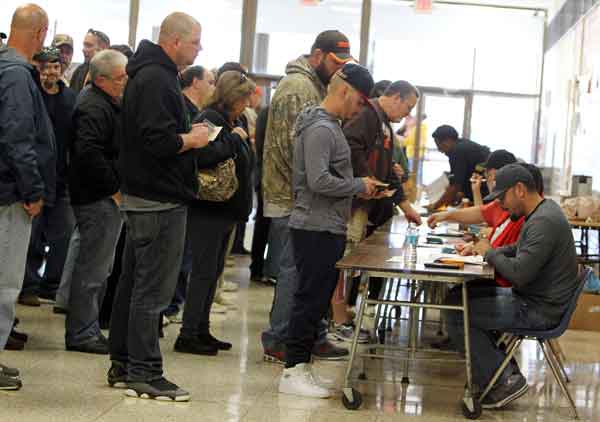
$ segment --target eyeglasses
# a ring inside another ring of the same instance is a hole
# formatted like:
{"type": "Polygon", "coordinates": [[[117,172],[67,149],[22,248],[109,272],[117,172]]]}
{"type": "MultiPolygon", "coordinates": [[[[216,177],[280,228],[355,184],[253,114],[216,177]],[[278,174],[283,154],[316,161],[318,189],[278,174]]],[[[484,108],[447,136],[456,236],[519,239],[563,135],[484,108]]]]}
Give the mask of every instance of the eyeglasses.
{"type": "Polygon", "coordinates": [[[90,28],[87,32],[93,35],[98,38],[104,43],[108,45],[110,45],[110,40],[108,36],[102,32],[90,28]]]}

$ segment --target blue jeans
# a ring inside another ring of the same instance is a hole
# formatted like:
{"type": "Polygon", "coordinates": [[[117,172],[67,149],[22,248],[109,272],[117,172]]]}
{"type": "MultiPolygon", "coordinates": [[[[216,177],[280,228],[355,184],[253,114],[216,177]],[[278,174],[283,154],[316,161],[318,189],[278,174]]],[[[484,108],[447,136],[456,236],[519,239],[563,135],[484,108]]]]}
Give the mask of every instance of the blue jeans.
{"type": "MultiPolygon", "coordinates": [[[[470,341],[473,384],[481,389],[485,388],[505,358],[505,352],[496,346],[496,338],[492,331],[504,332],[510,329],[546,329],[554,327],[558,322],[550,320],[539,312],[521,297],[513,294],[512,289],[501,288],[484,290],[475,287],[477,282],[473,282],[474,291],[469,293],[470,341]]],[[[463,313],[455,311],[446,311],[448,333],[452,342],[459,351],[464,353],[464,336],[463,313]]],[[[461,286],[452,290],[447,300],[450,304],[460,302],[461,286]]],[[[502,384],[513,371],[510,365],[504,371],[497,383],[502,384]]]]}
{"type": "MultiPolygon", "coordinates": [[[[289,217],[273,218],[271,220],[269,239],[273,238],[274,242],[269,244],[269,248],[281,245],[280,248],[280,262],[272,307],[270,313],[270,327],[262,333],[262,344],[265,349],[271,349],[284,344],[288,337],[288,330],[294,298],[296,292],[298,287],[298,276],[296,267],[293,247],[291,237],[291,232],[288,226],[289,221],[289,217]]],[[[327,325],[324,321],[320,321],[316,344],[321,344],[327,341],[327,325]]]]}
{"type": "Polygon", "coordinates": [[[190,241],[186,235],[186,238],[182,262],[174,295],[169,306],[164,310],[164,315],[169,317],[177,315],[179,313],[181,306],[186,301],[187,290],[192,267],[192,254],[190,241]]]}
{"type": "Polygon", "coordinates": [[[164,211],[142,212],[125,212],[127,230],[121,277],[117,286],[111,319],[109,340],[111,360],[127,365],[129,382],[150,382],[163,376],[163,363],[159,343],[159,322],[161,315],[172,299],[181,265],[184,246],[187,212],[187,207],[182,206],[164,211]]]}
{"type": "Polygon", "coordinates": [[[56,306],[66,310],[68,307],[71,288],[72,276],[75,263],[79,254],[80,246],[80,235],[79,230],[76,225],[69,240],[68,250],[62,273],[59,287],[56,293],[56,306]]]}
{"type": "Polygon", "coordinates": [[[68,196],[57,197],[55,204],[51,207],[44,207],[41,214],[33,220],[31,238],[27,255],[26,271],[23,283],[22,294],[45,295],[54,296],[59,286],[68,249],[69,241],[75,225],[75,220],[68,196]],[[46,246],[50,247],[46,259],[45,273],[40,276],[38,272],[44,260],[46,246]]]}
{"type": "Polygon", "coordinates": [[[25,211],[21,202],[8,205],[0,205],[0,350],[3,350],[14,323],[16,301],[22,286],[25,269],[27,253],[31,231],[31,220],[25,211]]]}
{"type": "Polygon", "coordinates": [[[98,338],[101,333],[98,319],[100,310],[101,300],[105,291],[106,281],[112,270],[116,246],[122,226],[122,221],[119,207],[111,197],[90,204],[74,206],[73,210],[75,214],[80,235],[80,250],[74,265],[69,302],[69,311],[66,317],[66,327],[65,340],[68,345],[82,344],[98,338]]]}

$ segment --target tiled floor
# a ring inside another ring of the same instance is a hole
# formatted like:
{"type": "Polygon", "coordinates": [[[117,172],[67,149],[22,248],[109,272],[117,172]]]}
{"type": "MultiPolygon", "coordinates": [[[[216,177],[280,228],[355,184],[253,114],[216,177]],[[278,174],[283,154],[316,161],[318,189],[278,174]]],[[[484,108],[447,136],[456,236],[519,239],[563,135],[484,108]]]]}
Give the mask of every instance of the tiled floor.
{"type": "MultiPolygon", "coordinates": [[[[107,358],[64,351],[64,317],[52,314],[50,304],[37,309],[19,307],[20,329],[31,334],[25,352],[3,352],[0,361],[21,369],[24,387],[20,392],[0,392],[0,422],[100,421],[105,422],[127,421],[270,422],[284,421],[293,422],[401,422],[405,421],[442,422],[464,420],[459,405],[464,379],[462,367],[450,364],[412,366],[410,387],[370,383],[357,386],[365,394],[362,408],[357,411],[346,411],[339,396],[329,400],[317,400],[277,395],[277,385],[281,367],[262,362],[259,334],[266,322],[273,294],[273,288],[247,284],[247,264],[230,273],[229,279],[240,282],[243,287],[237,295],[240,309],[229,313],[226,317],[214,317],[212,323],[215,335],[234,342],[234,349],[214,357],[201,357],[174,353],[172,348],[179,326],[172,325],[166,328],[167,336],[162,342],[167,376],[192,393],[192,401],[188,403],[164,403],[125,398],[121,391],[109,389],[106,385],[107,358]]],[[[531,387],[527,395],[503,411],[484,412],[481,421],[562,421],[571,419],[570,410],[542,359],[541,353],[532,342],[524,347],[520,357],[521,366],[531,387]]],[[[569,359],[568,370],[573,380],[570,386],[583,421],[600,421],[600,333],[568,332],[560,342],[569,359]]],[[[370,379],[375,375],[398,380],[403,376],[398,363],[369,362],[367,373],[370,379]]],[[[342,382],[345,362],[316,364],[319,372],[342,382]]]]}

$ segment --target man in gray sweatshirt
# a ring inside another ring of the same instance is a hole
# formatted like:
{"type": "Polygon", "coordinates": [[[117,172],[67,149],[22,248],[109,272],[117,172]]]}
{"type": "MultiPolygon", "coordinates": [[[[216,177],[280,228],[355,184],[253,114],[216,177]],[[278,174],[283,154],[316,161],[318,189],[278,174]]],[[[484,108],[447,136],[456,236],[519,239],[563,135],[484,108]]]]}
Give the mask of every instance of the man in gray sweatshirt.
{"type": "Polygon", "coordinates": [[[356,194],[369,197],[375,193],[376,180],[371,178],[354,178],[350,148],[341,128],[341,120],[350,118],[360,110],[373,86],[373,80],[367,69],[357,64],[346,64],[333,77],[328,89],[328,94],[320,106],[308,107],[297,118],[293,173],[294,204],[289,223],[291,230],[294,255],[299,278],[292,308],[286,345],[286,365],[279,386],[280,393],[322,398],[330,397],[330,392],[311,372],[311,356],[320,320],[325,316],[337,281],[335,264],[343,255],[346,239],[346,228],[350,215],[352,199],[356,194]]]}
{"type": "MultiPolygon", "coordinates": [[[[492,193],[486,197],[486,201],[497,200],[511,215],[511,219],[526,218],[517,244],[494,249],[488,244],[480,242],[475,251],[484,256],[486,261],[503,277],[513,284],[512,290],[500,294],[471,298],[469,302],[471,357],[474,384],[483,390],[507,355],[496,344],[492,331],[502,332],[512,329],[546,330],[557,326],[576,289],[577,271],[576,255],[571,228],[559,205],[549,199],[544,199],[539,195],[532,175],[523,165],[512,164],[499,169],[496,175],[496,185],[492,193]]],[[[526,393],[528,386],[517,365],[513,363],[507,367],[482,404],[482,408],[501,408],[526,393]]],[[[464,347],[462,313],[450,312],[447,330],[454,345],[462,351],[464,347]]]]}

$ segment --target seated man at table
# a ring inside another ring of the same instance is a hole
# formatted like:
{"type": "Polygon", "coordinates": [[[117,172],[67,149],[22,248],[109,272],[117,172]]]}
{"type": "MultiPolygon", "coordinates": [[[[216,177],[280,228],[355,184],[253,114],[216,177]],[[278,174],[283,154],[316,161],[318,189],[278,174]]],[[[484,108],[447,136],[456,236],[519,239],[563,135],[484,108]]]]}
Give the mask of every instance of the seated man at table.
{"type": "MultiPolygon", "coordinates": [[[[545,199],[538,193],[531,173],[522,165],[510,164],[497,171],[495,188],[485,200],[496,200],[515,219],[526,217],[518,243],[493,250],[489,241],[478,249],[485,260],[503,277],[512,283],[512,290],[502,295],[471,297],[469,301],[471,356],[473,383],[483,391],[506,356],[504,351],[497,347],[492,332],[501,332],[511,329],[528,329],[545,330],[555,327],[559,322],[576,288],[577,267],[574,243],[570,225],[558,204],[549,199],[545,199]]],[[[506,368],[482,404],[482,408],[501,408],[525,394],[528,388],[527,381],[514,363],[506,368]]],[[[460,351],[464,351],[463,312],[447,312],[448,329],[451,340],[460,351]]]]}

